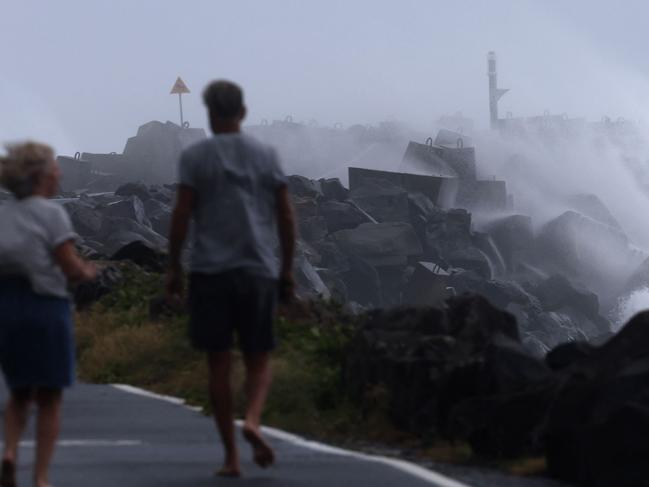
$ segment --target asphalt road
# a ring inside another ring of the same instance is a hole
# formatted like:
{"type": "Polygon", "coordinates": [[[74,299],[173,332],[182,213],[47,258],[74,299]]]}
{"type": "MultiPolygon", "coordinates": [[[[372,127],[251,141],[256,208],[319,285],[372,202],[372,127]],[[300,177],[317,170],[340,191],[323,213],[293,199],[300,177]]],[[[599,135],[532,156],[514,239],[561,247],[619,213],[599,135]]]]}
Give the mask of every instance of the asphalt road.
{"type": "MultiPolygon", "coordinates": [[[[210,419],[181,405],[129,393],[110,386],[79,385],[68,392],[65,401],[62,433],[52,469],[51,480],[56,487],[196,487],[226,485],[246,487],[365,487],[463,487],[460,484],[423,469],[400,462],[393,464],[360,455],[349,455],[341,451],[305,441],[277,432],[271,435],[270,441],[276,449],[278,460],[276,467],[266,470],[258,469],[250,460],[250,453],[246,444],[242,444],[244,477],[237,479],[214,478],[213,473],[220,465],[222,456],[215,429],[210,419]]],[[[33,456],[33,421],[21,449],[18,474],[19,486],[31,486],[31,468],[33,456]]],[[[4,404],[7,395],[4,390],[0,392],[0,401],[4,404]]]]}

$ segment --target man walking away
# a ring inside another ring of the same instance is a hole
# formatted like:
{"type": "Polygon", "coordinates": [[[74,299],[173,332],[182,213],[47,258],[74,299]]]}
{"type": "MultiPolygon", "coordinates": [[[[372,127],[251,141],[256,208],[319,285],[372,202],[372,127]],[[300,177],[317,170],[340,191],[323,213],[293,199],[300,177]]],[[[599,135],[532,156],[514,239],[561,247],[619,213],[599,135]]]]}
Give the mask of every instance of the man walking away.
{"type": "Polygon", "coordinates": [[[236,477],[242,473],[235,438],[231,384],[232,345],[235,332],[244,357],[247,375],[246,379],[247,405],[243,434],[252,447],[255,462],[263,468],[274,463],[274,452],[260,433],[261,415],[271,383],[270,354],[275,345],[272,327],[277,298],[290,299],[293,292],[292,264],[295,241],[295,223],[286,180],[273,149],[242,133],[239,128],[246,113],[241,88],[229,81],[215,81],[208,85],[203,94],[214,136],[185,150],[180,161],[180,181],[170,234],[170,264],[167,277],[167,295],[174,300],[182,296],[181,250],[188,232],[189,221],[193,218],[195,224],[189,284],[190,337],[194,347],[207,353],[209,369],[209,390],[215,418],[225,450],[225,462],[218,475],[236,477]],[[281,252],[281,263],[274,257],[278,235],[281,252]]]}

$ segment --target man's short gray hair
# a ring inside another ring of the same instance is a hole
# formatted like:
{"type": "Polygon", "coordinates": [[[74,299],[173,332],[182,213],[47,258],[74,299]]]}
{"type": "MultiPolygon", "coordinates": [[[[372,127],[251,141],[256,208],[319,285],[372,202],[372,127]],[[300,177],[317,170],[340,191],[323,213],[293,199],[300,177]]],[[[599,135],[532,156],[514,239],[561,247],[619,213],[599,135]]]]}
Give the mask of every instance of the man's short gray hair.
{"type": "Polygon", "coordinates": [[[243,91],[238,85],[230,81],[224,80],[216,80],[207,85],[203,93],[203,99],[211,115],[224,119],[233,119],[241,115],[244,108],[243,97],[243,91]]]}
{"type": "Polygon", "coordinates": [[[33,194],[38,177],[43,173],[54,160],[54,151],[50,146],[36,142],[28,141],[28,142],[17,144],[6,145],[7,155],[0,157],[0,184],[9,190],[19,199],[27,197],[33,194]]]}

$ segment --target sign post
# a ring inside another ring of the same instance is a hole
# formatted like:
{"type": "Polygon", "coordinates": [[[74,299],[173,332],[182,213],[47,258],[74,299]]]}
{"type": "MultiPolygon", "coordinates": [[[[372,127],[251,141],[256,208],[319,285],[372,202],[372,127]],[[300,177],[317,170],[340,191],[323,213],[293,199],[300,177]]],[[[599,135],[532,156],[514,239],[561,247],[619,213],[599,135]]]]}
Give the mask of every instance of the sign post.
{"type": "Polygon", "coordinates": [[[190,91],[182,79],[178,77],[169,94],[178,94],[179,98],[180,118],[180,123],[181,127],[184,127],[183,111],[182,104],[182,94],[186,93],[190,93],[190,91]]]}

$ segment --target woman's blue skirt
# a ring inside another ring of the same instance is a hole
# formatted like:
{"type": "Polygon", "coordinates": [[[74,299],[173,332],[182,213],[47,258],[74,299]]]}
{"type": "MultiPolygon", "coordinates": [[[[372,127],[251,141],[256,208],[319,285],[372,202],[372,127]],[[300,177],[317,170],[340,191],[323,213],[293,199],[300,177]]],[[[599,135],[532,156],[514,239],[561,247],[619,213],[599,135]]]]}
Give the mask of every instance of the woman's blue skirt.
{"type": "Polygon", "coordinates": [[[28,281],[21,278],[0,278],[0,362],[7,384],[11,389],[36,388],[63,388],[73,385],[75,377],[75,350],[71,302],[67,299],[38,295],[33,292],[28,281]]]}

